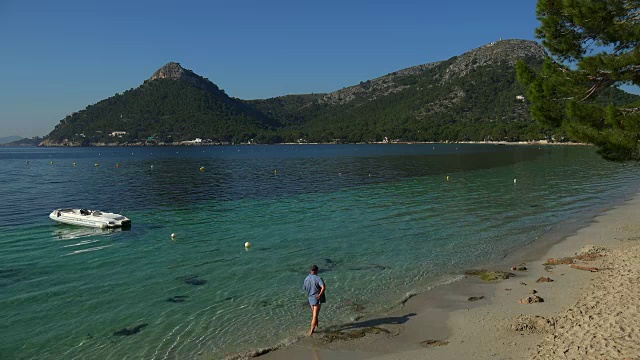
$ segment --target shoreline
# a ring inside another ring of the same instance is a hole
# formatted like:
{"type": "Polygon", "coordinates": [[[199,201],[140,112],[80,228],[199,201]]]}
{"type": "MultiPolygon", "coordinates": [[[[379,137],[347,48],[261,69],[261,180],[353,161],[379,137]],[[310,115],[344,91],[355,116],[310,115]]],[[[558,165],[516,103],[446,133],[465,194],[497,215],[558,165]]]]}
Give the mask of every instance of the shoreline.
{"type": "MultiPolygon", "coordinates": [[[[635,225],[635,220],[640,217],[640,191],[579,224],[569,225],[564,237],[549,233],[549,239],[537,241],[509,255],[499,264],[494,264],[491,269],[510,271],[516,276],[503,281],[488,283],[471,277],[418,294],[408,299],[403,306],[379,317],[362,319],[350,328],[353,336],[338,337],[329,328],[313,338],[302,337],[298,342],[266,352],[259,359],[275,359],[374,359],[378,360],[462,358],[487,359],[491,358],[514,359],[536,356],[541,359],[563,357],[563,351],[575,352],[586,351],[579,341],[565,339],[563,343],[555,342],[576,326],[572,322],[585,322],[575,314],[576,305],[586,301],[588,309],[593,305],[586,300],[594,292],[586,289],[599,288],[610,278],[605,268],[616,268],[616,262],[624,261],[624,256],[640,256],[640,238],[640,225],[635,225]],[[577,261],[582,266],[604,268],[599,272],[582,271],[565,265],[546,267],[542,264],[550,257],[559,258],[573,256],[588,244],[606,248],[610,255],[589,262],[577,261]],[[511,327],[517,317],[522,315],[541,316],[546,321],[565,324],[563,328],[540,329],[513,331],[511,327]],[[517,301],[527,297],[535,289],[544,302],[529,304],[522,304],[517,301]],[[511,271],[510,267],[523,263],[527,266],[527,271],[511,271]],[[539,277],[551,277],[554,282],[536,283],[539,277]],[[469,301],[469,297],[477,297],[478,301],[469,301]]],[[[634,337],[618,329],[618,336],[628,336],[628,347],[640,350],[640,324],[634,337]]],[[[609,342],[596,347],[583,356],[601,356],[598,351],[611,351],[609,342]]],[[[634,354],[620,352],[620,358],[609,352],[607,358],[632,359],[634,354]]],[[[572,330],[571,339],[577,337],[588,344],[590,340],[572,330]]],[[[623,310],[621,317],[635,319],[636,314],[623,310]]],[[[640,284],[628,290],[633,294],[640,295],[640,284]]],[[[640,296],[623,300],[640,303],[640,296]]],[[[606,298],[614,295],[600,290],[600,296],[606,298]]],[[[640,260],[636,264],[640,273],[640,260]]]]}
{"type": "Polygon", "coordinates": [[[141,147],[192,146],[239,146],[294,145],[394,145],[437,144],[471,144],[502,145],[535,145],[568,146],[593,146],[593,144],[573,142],[550,142],[546,140],[520,141],[445,141],[389,141],[350,143],[329,142],[325,143],[310,142],[276,143],[269,144],[255,143],[236,143],[202,142],[184,141],[169,143],[149,143],[145,142],[125,143],[96,143],[85,145],[72,143],[58,144],[48,144],[44,145],[40,144],[18,145],[0,144],[0,146],[7,147],[48,147],[52,148],[105,147],[141,147]]]}

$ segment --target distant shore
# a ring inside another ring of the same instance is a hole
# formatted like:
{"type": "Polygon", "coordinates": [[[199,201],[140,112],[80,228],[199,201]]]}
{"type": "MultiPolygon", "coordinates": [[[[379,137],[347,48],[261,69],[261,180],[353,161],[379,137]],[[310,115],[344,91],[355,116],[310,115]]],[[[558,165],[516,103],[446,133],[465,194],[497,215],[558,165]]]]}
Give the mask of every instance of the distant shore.
{"type": "Polygon", "coordinates": [[[54,144],[48,144],[42,145],[34,144],[30,145],[28,144],[24,145],[0,144],[0,146],[28,146],[51,147],[125,147],[170,146],[237,146],[260,145],[338,145],[377,144],[482,144],[505,145],[543,145],[566,146],[592,146],[592,144],[573,142],[550,142],[546,140],[538,140],[534,141],[520,141],[516,142],[504,141],[436,141],[430,142],[408,141],[388,141],[372,142],[352,143],[330,142],[323,143],[309,142],[276,143],[270,144],[242,143],[212,142],[203,142],[185,141],[166,143],[162,142],[154,143],[145,142],[125,143],[95,143],[87,145],[83,145],[74,143],[54,144]]]}
{"type": "Polygon", "coordinates": [[[458,283],[436,289],[409,299],[402,308],[389,313],[386,317],[361,321],[362,326],[342,336],[327,330],[311,338],[302,338],[298,343],[264,354],[260,359],[374,359],[378,360],[449,359],[569,359],[584,358],[637,359],[640,352],[640,323],[636,322],[640,314],[640,263],[640,196],[639,192],[634,197],[594,218],[590,223],[562,239],[557,239],[550,244],[535,243],[510,257],[497,269],[513,273],[514,277],[499,282],[487,283],[470,277],[458,283]],[[544,264],[551,257],[567,264],[544,264]],[[544,301],[526,304],[526,299],[534,300],[536,296],[544,301]],[[550,278],[553,282],[537,282],[541,278],[550,278]]]}
{"type": "Polygon", "coordinates": [[[579,146],[592,146],[592,144],[573,142],[551,142],[544,140],[538,140],[536,141],[520,141],[516,142],[500,141],[458,141],[452,142],[448,141],[432,142],[376,142],[373,144],[483,144],[506,145],[556,145],[579,146]]]}

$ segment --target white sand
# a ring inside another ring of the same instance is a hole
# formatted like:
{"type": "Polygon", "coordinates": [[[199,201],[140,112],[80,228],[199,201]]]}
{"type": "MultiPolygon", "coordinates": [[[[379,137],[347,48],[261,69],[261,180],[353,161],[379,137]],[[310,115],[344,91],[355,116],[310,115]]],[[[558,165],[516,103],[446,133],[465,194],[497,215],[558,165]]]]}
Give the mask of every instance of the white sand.
{"type": "Polygon", "coordinates": [[[555,331],[539,345],[534,359],[550,359],[554,358],[571,359],[593,358],[610,359],[640,358],[640,244],[625,244],[620,246],[602,261],[599,266],[603,269],[593,280],[576,305],[556,317],[555,331]]]}

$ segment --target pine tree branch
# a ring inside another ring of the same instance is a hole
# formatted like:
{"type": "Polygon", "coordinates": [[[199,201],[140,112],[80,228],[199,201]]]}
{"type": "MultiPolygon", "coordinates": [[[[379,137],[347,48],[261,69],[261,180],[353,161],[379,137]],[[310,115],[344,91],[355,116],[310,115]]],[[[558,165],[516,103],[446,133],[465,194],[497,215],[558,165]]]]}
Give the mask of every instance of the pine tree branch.
{"type": "Polygon", "coordinates": [[[586,100],[593,95],[600,86],[600,82],[596,82],[588,91],[586,96],[580,100],[581,102],[586,100]]]}

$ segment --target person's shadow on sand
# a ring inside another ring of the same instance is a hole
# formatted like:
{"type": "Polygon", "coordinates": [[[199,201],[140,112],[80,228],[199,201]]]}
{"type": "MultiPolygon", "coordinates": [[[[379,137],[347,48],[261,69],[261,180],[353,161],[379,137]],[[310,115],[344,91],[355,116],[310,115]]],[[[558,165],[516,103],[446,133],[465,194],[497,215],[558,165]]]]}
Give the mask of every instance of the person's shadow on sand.
{"type": "Polygon", "coordinates": [[[407,322],[409,318],[416,315],[416,313],[409,313],[403,316],[395,317],[384,317],[362,321],[351,324],[339,326],[332,330],[336,331],[340,331],[358,329],[375,327],[383,325],[392,325],[403,324],[407,322]]]}

